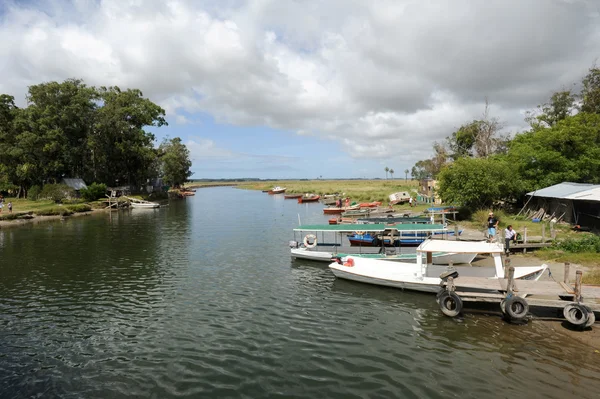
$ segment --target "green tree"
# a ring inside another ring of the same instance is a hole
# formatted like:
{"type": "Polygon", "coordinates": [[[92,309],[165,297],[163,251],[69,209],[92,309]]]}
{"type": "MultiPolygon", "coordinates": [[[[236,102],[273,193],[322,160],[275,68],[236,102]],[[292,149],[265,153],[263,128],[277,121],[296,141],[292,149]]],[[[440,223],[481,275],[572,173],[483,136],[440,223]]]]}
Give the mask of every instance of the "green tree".
{"type": "Polygon", "coordinates": [[[407,181],[407,177],[409,172],[409,169],[405,169],[404,174],[405,172],[405,181],[407,181]]]}
{"type": "Polygon", "coordinates": [[[537,112],[528,112],[525,119],[534,130],[546,128],[555,126],[560,121],[565,119],[575,112],[577,108],[576,103],[576,96],[569,90],[563,91],[555,92],[551,97],[549,102],[539,105],[537,112]]]}
{"type": "Polygon", "coordinates": [[[582,112],[574,116],[568,117],[560,121],[550,128],[533,131],[517,135],[511,142],[507,158],[524,182],[526,191],[545,187],[566,181],[588,183],[600,183],[600,114],[591,114],[582,112]]]}
{"type": "Polygon", "coordinates": [[[145,127],[152,126],[159,127],[168,124],[164,118],[165,112],[162,108],[145,98],[140,90],[130,89],[123,91],[117,87],[102,87],[97,91],[103,105],[98,109],[93,132],[88,141],[88,147],[91,155],[92,173],[92,179],[112,185],[118,181],[132,185],[140,185],[153,175],[153,166],[156,162],[157,153],[153,146],[154,140],[154,135],[144,130],[145,127]]]}
{"type": "Polygon", "coordinates": [[[387,180],[387,175],[389,171],[389,167],[386,166],[384,169],[386,174],[386,178],[387,180]]]}
{"type": "Polygon", "coordinates": [[[582,102],[581,107],[581,112],[600,114],[600,69],[596,67],[592,67],[582,81],[583,89],[582,87],[581,98],[582,102]]]}
{"type": "Polygon", "coordinates": [[[420,180],[424,179],[433,175],[434,165],[433,167],[433,162],[430,158],[425,160],[421,160],[416,162],[416,163],[412,168],[411,174],[413,179],[420,180]]]}
{"type": "Polygon", "coordinates": [[[390,169],[389,172],[391,176],[391,177],[393,181],[393,177],[394,171],[393,169],[390,169]]]}
{"type": "Polygon", "coordinates": [[[516,193],[520,192],[519,180],[515,178],[515,173],[511,165],[508,161],[496,157],[488,158],[467,158],[459,159],[444,168],[438,176],[439,182],[438,194],[444,202],[465,206],[474,209],[480,209],[488,207],[496,200],[509,200],[514,199],[516,193]]]}
{"type": "Polygon", "coordinates": [[[181,139],[177,137],[170,140],[165,139],[158,149],[161,154],[162,175],[165,183],[177,187],[185,183],[192,174],[190,170],[192,163],[189,156],[189,151],[186,146],[182,143],[181,139]]]}

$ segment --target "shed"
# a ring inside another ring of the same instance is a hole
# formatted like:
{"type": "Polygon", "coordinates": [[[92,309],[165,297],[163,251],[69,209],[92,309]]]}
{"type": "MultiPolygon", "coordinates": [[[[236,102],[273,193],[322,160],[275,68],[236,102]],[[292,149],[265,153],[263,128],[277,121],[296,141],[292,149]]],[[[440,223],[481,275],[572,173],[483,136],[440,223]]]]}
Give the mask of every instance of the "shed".
{"type": "Polygon", "coordinates": [[[79,178],[64,178],[61,180],[61,184],[64,184],[73,189],[78,197],[79,197],[81,188],[82,189],[87,189],[87,186],[83,180],[79,178]]]}
{"type": "Polygon", "coordinates": [[[527,208],[533,210],[544,209],[546,213],[565,221],[571,223],[594,228],[600,228],[600,185],[567,182],[563,182],[549,187],[527,193],[529,197],[527,208]]]}

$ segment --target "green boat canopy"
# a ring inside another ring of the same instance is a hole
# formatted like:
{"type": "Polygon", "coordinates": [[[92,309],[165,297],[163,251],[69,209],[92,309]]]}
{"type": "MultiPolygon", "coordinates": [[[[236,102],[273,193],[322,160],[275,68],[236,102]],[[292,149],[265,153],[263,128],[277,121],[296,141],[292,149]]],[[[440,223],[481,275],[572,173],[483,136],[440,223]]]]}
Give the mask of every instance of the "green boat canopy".
{"type": "Polygon", "coordinates": [[[400,232],[442,232],[448,230],[441,224],[394,224],[390,225],[384,224],[348,224],[322,225],[303,225],[293,229],[293,231],[304,232],[310,231],[313,232],[352,232],[356,231],[373,232],[382,232],[388,230],[394,230],[400,232]]]}

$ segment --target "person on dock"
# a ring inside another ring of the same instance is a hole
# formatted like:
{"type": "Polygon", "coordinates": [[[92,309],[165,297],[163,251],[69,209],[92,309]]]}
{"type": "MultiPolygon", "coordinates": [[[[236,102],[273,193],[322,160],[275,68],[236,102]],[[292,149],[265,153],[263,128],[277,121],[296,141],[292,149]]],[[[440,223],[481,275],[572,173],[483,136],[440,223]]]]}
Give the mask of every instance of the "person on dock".
{"type": "Polygon", "coordinates": [[[347,209],[350,205],[350,198],[348,197],[346,197],[345,202],[345,206],[347,209]]]}
{"type": "Polygon", "coordinates": [[[494,216],[493,212],[489,212],[489,215],[487,220],[488,234],[488,238],[491,243],[495,238],[496,234],[496,230],[499,222],[494,216]]]}
{"type": "Polygon", "coordinates": [[[409,199],[409,207],[412,207],[413,205],[413,199],[411,196],[409,199]]]}
{"type": "Polygon", "coordinates": [[[9,214],[10,213],[12,213],[12,202],[8,202],[7,206],[9,214]]]}
{"type": "Polygon", "coordinates": [[[515,231],[513,230],[512,225],[510,225],[504,230],[505,236],[505,252],[508,254],[510,250],[510,243],[511,239],[515,244],[517,235],[515,231]]]}

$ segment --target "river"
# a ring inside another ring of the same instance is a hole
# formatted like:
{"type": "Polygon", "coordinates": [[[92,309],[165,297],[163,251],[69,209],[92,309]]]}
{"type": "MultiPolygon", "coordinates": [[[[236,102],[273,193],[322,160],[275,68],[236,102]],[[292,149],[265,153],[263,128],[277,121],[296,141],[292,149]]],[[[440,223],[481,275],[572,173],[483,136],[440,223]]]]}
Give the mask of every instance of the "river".
{"type": "Polygon", "coordinates": [[[198,189],[196,195],[157,210],[132,210],[98,214],[29,226],[0,230],[0,398],[58,397],[63,398],[162,398],[185,397],[218,398],[536,398],[596,398],[600,383],[600,354],[535,321],[523,326],[508,325],[495,316],[469,314],[456,321],[441,315],[433,296],[337,280],[324,264],[290,259],[288,242],[299,219],[304,223],[325,223],[321,204],[301,204],[275,196],[227,187],[198,189]]]}

